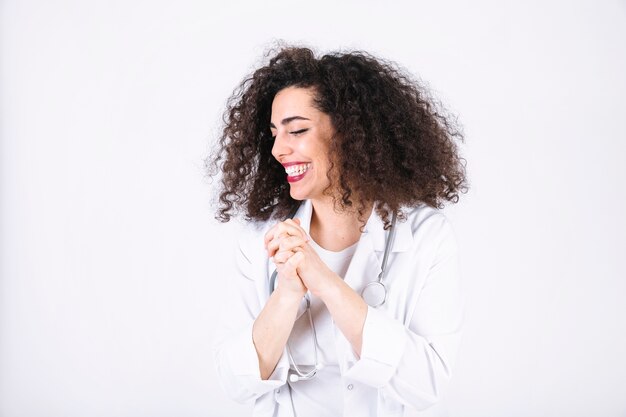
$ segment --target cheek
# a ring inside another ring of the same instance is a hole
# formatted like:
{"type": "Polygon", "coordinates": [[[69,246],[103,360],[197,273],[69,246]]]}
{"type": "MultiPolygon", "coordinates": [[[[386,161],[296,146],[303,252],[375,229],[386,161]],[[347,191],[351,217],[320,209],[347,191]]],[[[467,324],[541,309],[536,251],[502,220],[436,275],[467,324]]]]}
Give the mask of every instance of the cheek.
{"type": "Polygon", "coordinates": [[[314,149],[309,150],[315,153],[315,158],[318,162],[318,163],[328,167],[329,164],[329,156],[328,158],[329,152],[328,147],[321,143],[317,143],[314,149]]]}
{"type": "Polygon", "coordinates": [[[331,165],[331,162],[329,156],[329,150],[327,146],[320,146],[318,149],[317,155],[316,155],[320,165],[324,166],[326,168],[324,169],[329,169],[331,165]]]}

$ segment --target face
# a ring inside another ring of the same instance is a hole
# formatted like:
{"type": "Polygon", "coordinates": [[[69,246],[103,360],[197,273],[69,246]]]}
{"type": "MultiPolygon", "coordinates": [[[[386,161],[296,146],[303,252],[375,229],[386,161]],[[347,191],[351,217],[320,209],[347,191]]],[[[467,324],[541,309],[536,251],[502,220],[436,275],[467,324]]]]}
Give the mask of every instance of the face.
{"type": "Polygon", "coordinates": [[[270,128],[274,141],[272,152],[273,156],[282,164],[286,171],[289,184],[291,197],[297,200],[309,199],[314,200],[328,199],[323,194],[323,190],[327,188],[329,184],[327,173],[330,167],[329,154],[329,143],[334,131],[329,116],[315,108],[313,104],[314,96],[314,90],[310,88],[288,87],[277,93],[273,101],[272,107],[270,128]]]}

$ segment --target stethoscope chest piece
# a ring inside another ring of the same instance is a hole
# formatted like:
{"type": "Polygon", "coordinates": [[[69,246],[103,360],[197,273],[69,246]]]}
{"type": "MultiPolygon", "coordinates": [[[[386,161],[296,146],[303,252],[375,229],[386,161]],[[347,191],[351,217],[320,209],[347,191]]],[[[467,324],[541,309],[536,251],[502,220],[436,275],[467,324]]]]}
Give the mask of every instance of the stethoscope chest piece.
{"type": "Polygon", "coordinates": [[[373,281],[368,283],[361,292],[361,296],[368,305],[375,308],[380,306],[384,304],[386,300],[387,292],[386,287],[381,282],[377,281],[373,281]]]}

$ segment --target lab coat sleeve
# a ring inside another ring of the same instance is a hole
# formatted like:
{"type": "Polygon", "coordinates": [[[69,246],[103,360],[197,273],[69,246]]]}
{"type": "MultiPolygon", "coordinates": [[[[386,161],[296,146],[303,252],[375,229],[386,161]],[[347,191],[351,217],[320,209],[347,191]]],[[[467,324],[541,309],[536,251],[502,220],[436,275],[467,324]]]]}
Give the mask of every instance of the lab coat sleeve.
{"type": "Polygon", "coordinates": [[[264,279],[265,262],[255,262],[255,256],[259,251],[254,249],[251,245],[263,243],[251,231],[244,231],[239,241],[235,262],[236,272],[229,280],[224,300],[222,300],[223,310],[221,315],[213,350],[217,373],[222,387],[229,397],[241,403],[252,401],[286,383],[289,364],[284,352],[272,375],[266,380],[261,380],[258,358],[252,337],[252,328],[255,320],[261,310],[266,299],[259,296],[264,287],[257,281],[264,279]]]}
{"type": "MultiPolygon", "coordinates": [[[[406,325],[401,321],[392,317],[385,311],[369,307],[363,330],[363,340],[361,354],[347,372],[346,376],[370,386],[379,388],[383,397],[397,401],[405,405],[421,410],[428,408],[439,400],[445,387],[449,381],[459,342],[463,317],[463,297],[460,289],[457,247],[453,232],[445,217],[441,216],[436,220],[439,228],[438,239],[434,242],[437,246],[432,262],[410,319],[406,325]]],[[[411,296],[407,295],[407,300],[410,304],[411,296]]]]}

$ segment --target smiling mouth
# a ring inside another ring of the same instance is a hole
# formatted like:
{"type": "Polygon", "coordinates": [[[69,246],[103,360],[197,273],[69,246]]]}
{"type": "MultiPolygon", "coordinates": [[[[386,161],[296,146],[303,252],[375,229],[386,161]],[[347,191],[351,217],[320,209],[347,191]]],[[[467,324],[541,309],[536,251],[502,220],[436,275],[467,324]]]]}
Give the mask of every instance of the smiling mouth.
{"type": "Polygon", "coordinates": [[[290,166],[285,168],[288,177],[297,177],[302,175],[306,172],[308,171],[312,164],[308,163],[304,163],[306,164],[292,165],[290,166]]]}
{"type": "Polygon", "coordinates": [[[306,176],[307,172],[311,167],[311,163],[306,163],[304,164],[292,165],[284,168],[287,174],[287,180],[290,184],[299,181],[306,176]]]}

